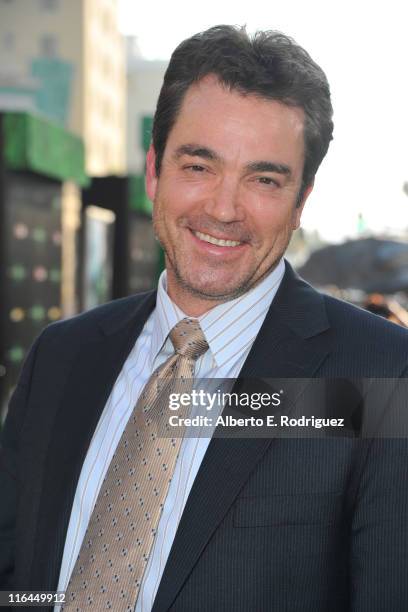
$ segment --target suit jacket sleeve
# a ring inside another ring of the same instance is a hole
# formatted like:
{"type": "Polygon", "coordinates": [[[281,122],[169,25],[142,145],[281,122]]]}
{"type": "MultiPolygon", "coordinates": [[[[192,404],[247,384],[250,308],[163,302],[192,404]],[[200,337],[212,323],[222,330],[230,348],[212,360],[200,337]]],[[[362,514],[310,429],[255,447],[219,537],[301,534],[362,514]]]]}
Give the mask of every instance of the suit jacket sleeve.
{"type": "Polygon", "coordinates": [[[381,424],[378,437],[371,439],[362,472],[352,526],[351,549],[351,576],[352,612],[406,612],[408,608],[408,455],[406,392],[408,380],[401,378],[385,416],[381,424]]]}
{"type": "Polygon", "coordinates": [[[11,590],[13,586],[13,579],[15,560],[16,536],[16,521],[19,487],[24,486],[24,482],[19,473],[18,466],[18,458],[20,434],[23,427],[35,358],[40,338],[40,336],[33,345],[25,361],[15,390],[10,401],[7,417],[0,437],[0,489],[1,493],[0,514],[0,590],[11,590]]]}

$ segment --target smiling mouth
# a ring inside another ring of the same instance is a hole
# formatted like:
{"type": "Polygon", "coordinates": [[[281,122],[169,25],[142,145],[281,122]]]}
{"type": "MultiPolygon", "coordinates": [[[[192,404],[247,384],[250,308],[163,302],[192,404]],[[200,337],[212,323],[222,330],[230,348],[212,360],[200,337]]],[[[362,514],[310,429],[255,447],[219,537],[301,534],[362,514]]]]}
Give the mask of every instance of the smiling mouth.
{"type": "Polygon", "coordinates": [[[239,241],[219,239],[207,234],[197,231],[192,230],[194,235],[201,240],[217,246],[230,247],[234,247],[239,246],[244,243],[239,241]]]}

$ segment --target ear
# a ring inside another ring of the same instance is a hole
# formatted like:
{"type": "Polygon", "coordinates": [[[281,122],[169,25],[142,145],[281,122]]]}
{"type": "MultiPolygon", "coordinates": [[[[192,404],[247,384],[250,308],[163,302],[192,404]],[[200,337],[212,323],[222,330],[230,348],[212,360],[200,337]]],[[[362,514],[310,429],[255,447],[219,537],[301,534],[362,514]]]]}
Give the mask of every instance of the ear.
{"type": "Polygon", "coordinates": [[[146,157],[146,179],[145,177],[146,192],[150,200],[154,202],[155,197],[157,188],[158,178],[157,178],[155,165],[156,161],[156,154],[152,143],[148,150],[146,157]]]}
{"type": "Polygon", "coordinates": [[[303,193],[302,200],[297,205],[294,211],[292,229],[295,230],[299,228],[301,219],[302,212],[307,199],[312,191],[314,186],[314,180],[306,188],[303,193]]]}

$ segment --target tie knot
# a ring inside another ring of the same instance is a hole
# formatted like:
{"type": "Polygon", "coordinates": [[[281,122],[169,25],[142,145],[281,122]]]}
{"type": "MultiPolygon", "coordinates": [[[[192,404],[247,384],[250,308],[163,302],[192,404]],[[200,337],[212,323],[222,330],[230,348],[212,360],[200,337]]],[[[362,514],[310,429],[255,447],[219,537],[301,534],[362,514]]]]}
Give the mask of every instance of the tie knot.
{"type": "Polygon", "coordinates": [[[187,357],[196,361],[208,348],[208,344],[201,329],[198,320],[187,318],[185,318],[176,324],[170,332],[170,338],[173,344],[176,353],[187,357]]]}

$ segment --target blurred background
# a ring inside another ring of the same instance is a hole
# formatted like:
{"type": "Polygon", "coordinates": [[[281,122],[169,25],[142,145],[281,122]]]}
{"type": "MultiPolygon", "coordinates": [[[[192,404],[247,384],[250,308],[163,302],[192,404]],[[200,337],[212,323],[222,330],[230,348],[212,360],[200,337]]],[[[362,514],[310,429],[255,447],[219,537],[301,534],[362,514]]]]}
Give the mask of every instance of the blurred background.
{"type": "Polygon", "coordinates": [[[408,326],[408,107],[406,18],[403,3],[392,0],[385,5],[371,1],[329,3],[322,0],[274,2],[250,1],[192,3],[185,1],[145,3],[133,0],[0,0],[0,410],[2,417],[28,348],[44,326],[112,299],[154,288],[164,260],[151,228],[151,206],[144,191],[144,161],[149,142],[155,105],[170,53],[180,41],[194,33],[220,23],[247,25],[247,30],[278,29],[295,38],[325,70],[331,84],[335,117],[335,137],[306,207],[302,228],[294,235],[287,257],[310,283],[402,325],[408,326]]]}

